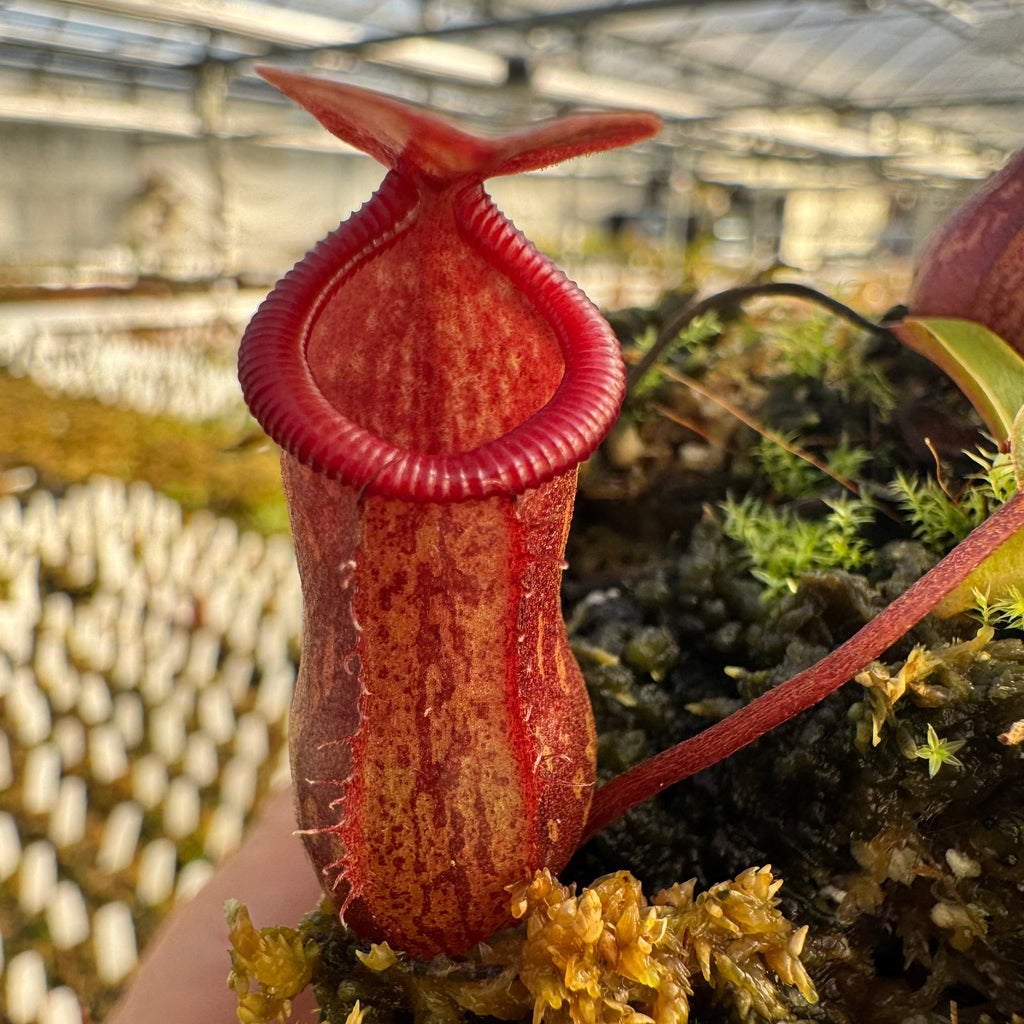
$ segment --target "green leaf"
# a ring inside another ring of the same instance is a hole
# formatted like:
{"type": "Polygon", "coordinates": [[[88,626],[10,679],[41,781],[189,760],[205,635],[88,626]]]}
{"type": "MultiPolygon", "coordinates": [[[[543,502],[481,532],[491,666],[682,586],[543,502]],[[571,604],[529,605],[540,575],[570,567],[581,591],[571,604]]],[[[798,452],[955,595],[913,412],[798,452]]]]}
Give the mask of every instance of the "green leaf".
{"type": "Polygon", "coordinates": [[[1022,405],[1015,417],[1011,426],[1010,437],[1010,450],[1015,482],[1017,490],[1021,490],[1024,485],[1024,405],[1022,405]]]}
{"type": "Polygon", "coordinates": [[[982,325],[966,320],[947,318],[906,318],[893,326],[893,331],[904,344],[927,357],[944,371],[961,389],[984,420],[988,429],[996,440],[1005,440],[1010,434],[1015,415],[1024,404],[1024,359],[1005,341],[982,325]]]}

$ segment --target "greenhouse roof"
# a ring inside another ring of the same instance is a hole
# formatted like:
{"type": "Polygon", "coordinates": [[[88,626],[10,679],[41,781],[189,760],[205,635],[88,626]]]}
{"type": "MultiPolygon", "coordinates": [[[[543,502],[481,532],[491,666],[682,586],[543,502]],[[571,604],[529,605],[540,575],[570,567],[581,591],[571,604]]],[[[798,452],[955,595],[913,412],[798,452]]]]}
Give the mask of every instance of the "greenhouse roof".
{"type": "Polygon", "coordinates": [[[827,184],[855,164],[877,179],[951,181],[984,177],[1024,142],[1024,7],[1019,0],[701,0],[684,4],[659,0],[434,0],[83,0],[8,0],[0,3],[0,121],[42,121],[184,136],[248,136],[291,145],[323,146],[309,125],[254,75],[255,63],[269,61],[335,74],[492,125],[514,124],[584,104],[652,108],[667,120],[662,140],[690,161],[688,168],[715,180],[760,185],[827,184]]]}

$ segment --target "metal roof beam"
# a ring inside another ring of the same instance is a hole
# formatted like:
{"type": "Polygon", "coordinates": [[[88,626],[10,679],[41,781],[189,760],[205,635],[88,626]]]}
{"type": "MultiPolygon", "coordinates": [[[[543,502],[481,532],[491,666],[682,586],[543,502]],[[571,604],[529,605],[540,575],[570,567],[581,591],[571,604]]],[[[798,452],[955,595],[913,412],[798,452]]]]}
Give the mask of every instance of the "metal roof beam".
{"type": "Polygon", "coordinates": [[[340,51],[353,52],[374,44],[398,42],[410,38],[441,38],[486,32],[514,31],[523,32],[551,25],[576,26],[596,22],[607,18],[640,15],[653,11],[729,5],[735,3],[748,3],[752,0],[689,0],[685,4],[675,0],[614,0],[610,3],[554,11],[538,12],[477,22],[458,22],[427,29],[421,28],[385,35],[369,36],[345,42],[312,47],[275,46],[270,50],[269,56],[296,55],[313,52],[340,51]]]}
{"type": "Polygon", "coordinates": [[[251,0],[222,0],[214,5],[204,0],[160,0],[160,4],[147,0],[69,0],[65,6],[89,8],[149,22],[170,22],[277,44],[284,40],[284,46],[306,49],[349,43],[361,39],[365,33],[359,24],[338,18],[308,13],[297,9],[277,7],[251,0]]]}

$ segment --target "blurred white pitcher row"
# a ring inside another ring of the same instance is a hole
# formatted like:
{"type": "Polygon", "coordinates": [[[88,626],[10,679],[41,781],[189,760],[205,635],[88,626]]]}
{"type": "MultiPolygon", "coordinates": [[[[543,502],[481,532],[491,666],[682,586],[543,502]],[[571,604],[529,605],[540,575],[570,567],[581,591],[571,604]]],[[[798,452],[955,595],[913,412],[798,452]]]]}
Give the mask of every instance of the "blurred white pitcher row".
{"type": "Polygon", "coordinates": [[[137,919],[194,895],[212,873],[213,865],[238,845],[245,822],[262,792],[287,778],[283,752],[285,722],[295,671],[302,606],[289,538],[239,533],[234,523],[202,512],[185,517],[179,505],[142,484],[97,477],[59,497],[42,490],[0,498],[0,892],[5,919],[18,925],[0,941],[1,1018],[16,1024],[79,1024],[83,1018],[70,979],[89,975],[110,991],[123,982],[137,961],[137,919]]]}
{"type": "Polygon", "coordinates": [[[151,415],[163,415],[193,422],[244,412],[234,366],[234,345],[262,293],[231,291],[223,295],[213,292],[175,297],[172,303],[163,298],[124,297],[0,304],[0,366],[16,376],[27,376],[51,393],[91,399],[151,415]],[[211,339],[223,339],[223,344],[210,344],[211,339]]]}

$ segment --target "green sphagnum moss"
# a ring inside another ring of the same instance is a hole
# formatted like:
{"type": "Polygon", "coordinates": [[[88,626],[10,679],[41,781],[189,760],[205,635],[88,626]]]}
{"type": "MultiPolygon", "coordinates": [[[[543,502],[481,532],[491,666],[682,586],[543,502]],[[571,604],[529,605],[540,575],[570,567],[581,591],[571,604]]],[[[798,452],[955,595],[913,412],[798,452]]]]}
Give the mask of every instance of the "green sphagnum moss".
{"type": "Polygon", "coordinates": [[[824,501],[830,510],[826,516],[816,520],[803,519],[790,508],[774,509],[762,500],[748,495],[739,501],[729,498],[720,506],[725,516],[724,531],[727,536],[741,544],[750,562],[751,574],[765,586],[764,599],[772,599],[787,591],[795,592],[800,576],[837,569],[850,570],[866,567],[872,554],[860,531],[874,519],[874,508],[866,501],[847,496],[824,501]]]}

